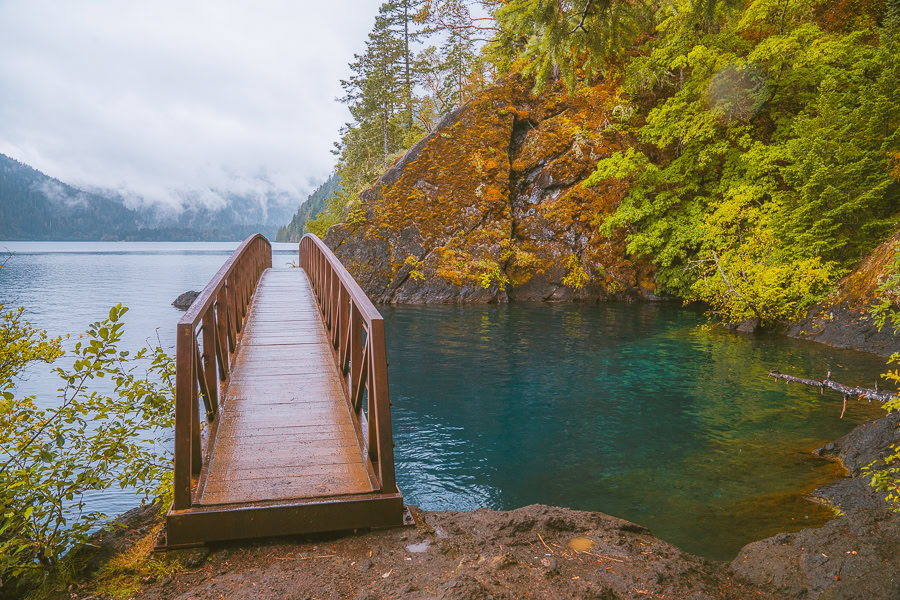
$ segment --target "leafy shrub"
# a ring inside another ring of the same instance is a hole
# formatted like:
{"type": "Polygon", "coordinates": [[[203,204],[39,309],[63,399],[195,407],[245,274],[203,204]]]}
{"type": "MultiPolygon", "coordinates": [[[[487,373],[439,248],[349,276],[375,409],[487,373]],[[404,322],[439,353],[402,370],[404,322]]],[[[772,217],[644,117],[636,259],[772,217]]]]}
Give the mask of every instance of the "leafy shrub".
{"type": "MultiPolygon", "coordinates": [[[[881,282],[877,290],[877,298],[872,310],[876,325],[880,328],[891,326],[895,335],[900,333],[900,247],[897,247],[893,260],[881,282]]],[[[892,452],[885,457],[877,459],[862,469],[870,478],[870,485],[876,489],[886,493],[886,500],[896,512],[900,512],[900,444],[891,446],[892,452]]],[[[881,376],[900,387],[900,369],[892,368],[881,376]]],[[[900,410],[900,393],[898,396],[884,404],[883,408],[889,412],[900,410]]],[[[893,353],[887,364],[900,364],[900,353],[893,353]]]]}
{"type": "Polygon", "coordinates": [[[70,353],[75,359],[71,368],[54,368],[61,381],[57,403],[46,408],[33,396],[17,396],[16,380],[28,366],[37,362],[51,362],[63,355],[61,338],[52,338],[22,320],[22,309],[9,311],[0,305],[0,522],[0,587],[27,586],[40,580],[73,548],[86,542],[91,534],[108,516],[86,508],[85,493],[117,486],[134,488],[145,498],[170,494],[170,455],[162,446],[173,425],[174,362],[161,348],[143,349],[133,356],[119,348],[124,326],[121,320],[128,308],[118,305],[111,308],[107,318],[91,325],[70,353]],[[109,379],[110,393],[90,389],[96,379],[109,379]]]}

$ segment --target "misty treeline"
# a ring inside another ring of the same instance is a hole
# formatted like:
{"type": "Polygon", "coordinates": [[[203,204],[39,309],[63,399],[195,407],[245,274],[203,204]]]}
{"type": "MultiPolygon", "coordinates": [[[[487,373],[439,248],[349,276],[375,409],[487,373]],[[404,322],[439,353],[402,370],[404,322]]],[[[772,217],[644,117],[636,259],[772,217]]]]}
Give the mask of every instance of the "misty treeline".
{"type": "Polygon", "coordinates": [[[261,216],[257,199],[230,196],[224,209],[212,209],[199,205],[190,206],[176,214],[164,214],[159,206],[150,206],[139,209],[130,209],[119,195],[86,192],[52,178],[7,156],[0,154],[0,240],[59,240],[76,241],[93,240],[116,241],[228,241],[241,240],[259,231],[273,237],[276,230],[274,223],[282,222],[289,212],[286,208],[279,211],[276,203],[269,202],[270,218],[264,223],[254,222],[261,216]]]}
{"type": "Polygon", "coordinates": [[[298,242],[305,231],[306,222],[317,215],[326,208],[326,201],[340,189],[340,179],[336,173],[332,173],[326,181],[322,184],[302,203],[290,222],[277,230],[275,241],[280,242],[298,242]]]}
{"type": "Polygon", "coordinates": [[[363,54],[356,57],[343,88],[354,120],[343,128],[337,148],[341,190],[308,228],[322,236],[330,224],[366,220],[355,199],[406,149],[433,129],[442,117],[496,79],[517,74],[531,80],[536,95],[550,86],[580,95],[612,90],[605,126],[582,134],[624,139],[627,149],[601,159],[585,186],[617,181],[627,183],[626,196],[609,199],[615,209],[596,215],[594,226],[610,236],[626,235],[628,255],[653,260],[659,292],[706,302],[723,322],[758,319],[763,325],[795,319],[828,294],[853,265],[898,228],[900,212],[900,0],[661,0],[650,3],[616,0],[399,0],[382,4],[363,54]]]}

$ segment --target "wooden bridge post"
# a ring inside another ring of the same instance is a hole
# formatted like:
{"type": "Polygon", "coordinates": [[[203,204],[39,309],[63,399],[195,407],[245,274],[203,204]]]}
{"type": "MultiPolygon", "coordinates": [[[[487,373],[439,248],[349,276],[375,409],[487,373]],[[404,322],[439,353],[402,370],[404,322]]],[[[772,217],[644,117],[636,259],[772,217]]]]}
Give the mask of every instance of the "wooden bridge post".
{"type": "Polygon", "coordinates": [[[208,401],[212,408],[212,414],[215,415],[218,410],[218,388],[216,350],[217,342],[217,330],[215,320],[215,314],[212,306],[205,311],[202,320],[202,327],[203,349],[202,354],[204,375],[206,382],[206,390],[209,395],[208,401]]]}
{"type": "MultiPolygon", "coordinates": [[[[191,446],[192,430],[192,407],[193,379],[193,360],[179,360],[176,364],[176,392],[175,415],[174,456],[174,486],[173,509],[185,509],[190,507],[191,501],[192,450],[191,446]]],[[[193,356],[193,333],[191,325],[179,324],[177,330],[176,357],[193,356]]]]}
{"type": "Polygon", "coordinates": [[[391,421],[384,323],[382,319],[373,319],[370,326],[372,363],[372,379],[374,384],[369,390],[369,412],[371,420],[373,413],[375,417],[377,444],[377,456],[381,483],[383,492],[392,492],[396,490],[393,448],[392,425],[391,421]]]}

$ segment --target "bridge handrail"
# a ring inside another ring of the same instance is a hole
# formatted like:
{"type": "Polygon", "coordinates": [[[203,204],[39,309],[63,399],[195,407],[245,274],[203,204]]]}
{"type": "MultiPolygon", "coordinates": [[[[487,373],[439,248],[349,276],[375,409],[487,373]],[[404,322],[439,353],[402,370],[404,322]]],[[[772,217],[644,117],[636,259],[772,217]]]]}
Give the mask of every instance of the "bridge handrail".
{"type": "Polygon", "coordinates": [[[191,506],[192,477],[199,474],[202,467],[202,457],[199,400],[203,398],[208,422],[214,422],[218,415],[219,382],[227,383],[233,356],[257,284],[264,270],[272,265],[271,243],[262,235],[256,234],[245,239],[213,277],[178,322],[176,342],[176,380],[174,454],[174,487],[173,510],[185,509],[191,506]],[[197,338],[199,332],[202,336],[202,347],[197,338]]]}
{"type": "Polygon", "coordinates": [[[383,493],[397,493],[394,468],[393,445],[385,338],[383,318],[369,298],[330,249],[315,234],[305,234],[299,243],[299,261],[309,278],[328,332],[330,342],[342,374],[342,381],[352,408],[361,424],[369,459],[383,493]],[[362,410],[365,391],[368,416],[362,410]]]}

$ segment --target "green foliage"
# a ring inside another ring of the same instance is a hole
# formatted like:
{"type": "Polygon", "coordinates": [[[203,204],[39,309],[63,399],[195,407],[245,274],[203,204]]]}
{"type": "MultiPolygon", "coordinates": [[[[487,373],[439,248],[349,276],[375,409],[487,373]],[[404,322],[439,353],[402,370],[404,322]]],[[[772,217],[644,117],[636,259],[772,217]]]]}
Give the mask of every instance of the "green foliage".
{"type": "MultiPolygon", "coordinates": [[[[887,325],[891,326],[896,336],[900,331],[900,247],[898,247],[877,291],[876,304],[870,309],[877,325],[881,329],[887,325]]],[[[886,492],[886,500],[894,511],[900,512],[900,444],[891,446],[892,452],[866,466],[863,470],[870,478],[870,485],[877,490],[886,492]]],[[[881,376],[900,388],[900,369],[892,368],[881,376]]],[[[889,412],[900,410],[900,393],[898,396],[885,403],[882,407],[889,412]]],[[[900,364],[900,353],[894,353],[889,359],[888,364],[900,364]]]]}
{"type": "Polygon", "coordinates": [[[504,290],[509,283],[509,279],[502,269],[500,265],[492,261],[482,260],[477,264],[478,270],[478,279],[480,287],[484,289],[488,289],[496,283],[500,291],[504,290]]]}
{"type": "Polygon", "coordinates": [[[421,281],[425,279],[425,275],[421,270],[424,266],[424,261],[420,260],[414,255],[408,255],[405,260],[405,264],[410,266],[409,277],[414,280],[421,281]]]}
{"type": "Polygon", "coordinates": [[[326,181],[321,185],[301,204],[290,223],[278,230],[275,242],[297,242],[306,230],[307,221],[313,219],[326,208],[328,200],[340,189],[340,180],[336,173],[332,173],[326,181]]]}
{"type": "Polygon", "coordinates": [[[90,534],[107,516],[85,508],[85,493],[115,486],[135,488],[143,497],[169,496],[170,456],[160,445],[160,437],[173,427],[174,361],[160,348],[144,349],[133,356],[119,348],[124,325],[120,319],[128,309],[118,304],[111,309],[107,318],[92,325],[72,349],[73,367],[53,369],[62,381],[57,403],[44,403],[32,396],[17,397],[15,378],[35,361],[50,362],[62,355],[61,342],[21,321],[21,311],[3,311],[0,339],[12,341],[2,346],[0,357],[0,517],[0,584],[34,583],[74,547],[85,542],[90,534]],[[109,393],[90,389],[97,379],[108,380],[109,393]]]}
{"type": "Polygon", "coordinates": [[[582,266],[580,261],[576,255],[572,254],[567,260],[567,275],[562,279],[562,283],[567,286],[574,289],[580,289],[588,282],[590,278],[588,274],[582,266]]]}
{"type": "Polygon", "coordinates": [[[651,28],[654,14],[649,4],[622,0],[574,0],[568,3],[555,0],[511,0],[502,4],[494,15],[501,29],[494,40],[500,62],[521,68],[523,74],[535,77],[535,92],[540,92],[548,81],[561,78],[571,90],[581,81],[590,81],[609,71],[609,63],[620,61],[637,36],[651,28]]]}
{"type": "Polygon", "coordinates": [[[900,219],[900,184],[892,166],[900,149],[900,96],[896,83],[900,78],[898,31],[888,18],[881,29],[838,32],[822,30],[814,20],[815,4],[804,0],[754,0],[742,11],[723,6],[701,17],[698,7],[676,1],[663,4],[657,12],[657,32],[625,67],[622,94],[629,106],[638,106],[643,123],[636,131],[637,145],[601,161],[585,186],[613,179],[628,181],[630,190],[615,212],[598,224],[604,232],[626,231],[628,253],[650,257],[659,267],[657,282],[665,292],[708,302],[720,319],[731,323],[755,316],[767,323],[798,318],[831,287],[846,270],[893,231],[900,219]]]}

